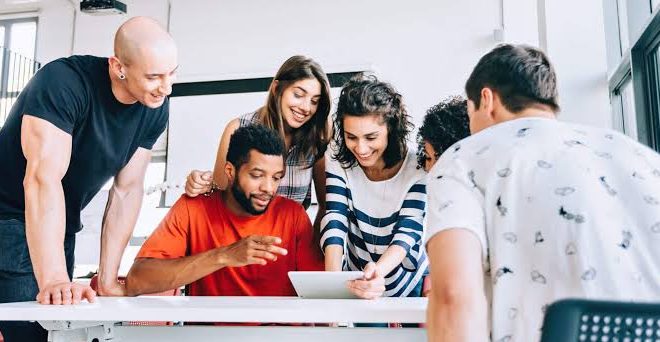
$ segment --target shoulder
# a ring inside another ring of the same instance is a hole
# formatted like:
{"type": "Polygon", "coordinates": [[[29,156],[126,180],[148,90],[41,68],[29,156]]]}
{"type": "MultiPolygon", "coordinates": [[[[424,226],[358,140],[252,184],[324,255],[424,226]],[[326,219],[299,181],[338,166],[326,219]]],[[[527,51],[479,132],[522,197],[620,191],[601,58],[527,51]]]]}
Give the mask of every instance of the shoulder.
{"type": "Polygon", "coordinates": [[[277,195],[272,200],[269,206],[269,213],[275,216],[279,216],[288,217],[296,219],[301,216],[306,216],[307,214],[303,206],[299,203],[291,199],[287,198],[283,196],[277,195]]]}
{"type": "Polygon", "coordinates": [[[303,206],[299,203],[293,200],[283,196],[277,194],[272,200],[270,206],[271,208],[279,210],[291,211],[295,211],[304,210],[303,206]]]}
{"type": "Polygon", "coordinates": [[[332,151],[329,148],[325,153],[324,157],[325,161],[325,169],[327,175],[332,175],[345,178],[349,173],[351,173],[353,168],[344,168],[338,160],[334,158],[332,151]]]}
{"type": "Polygon", "coordinates": [[[423,168],[419,167],[417,160],[417,154],[413,151],[409,151],[406,156],[403,167],[407,178],[411,179],[415,182],[422,181],[426,178],[426,173],[423,168]]]}
{"type": "Polygon", "coordinates": [[[239,118],[235,118],[228,122],[225,127],[223,133],[223,135],[227,136],[228,139],[238,128],[242,126],[240,116],[239,118]]]}
{"type": "MultiPolygon", "coordinates": [[[[86,78],[91,76],[89,75],[96,75],[100,72],[103,71],[107,72],[107,60],[103,58],[91,56],[81,56],[75,55],[73,56],[60,58],[52,61],[43,66],[38,72],[59,76],[69,77],[74,76],[78,78],[86,78]]],[[[65,82],[70,81],[69,79],[58,79],[57,82],[65,82]]]]}
{"type": "Polygon", "coordinates": [[[60,58],[50,62],[43,66],[35,75],[31,83],[44,84],[42,83],[50,84],[48,83],[56,84],[60,87],[70,87],[74,85],[83,85],[83,79],[86,78],[85,72],[75,62],[71,57],[66,58],[60,58]]]}
{"type": "Polygon", "coordinates": [[[170,210],[171,211],[194,213],[197,212],[206,211],[215,206],[219,205],[218,201],[222,200],[220,196],[222,194],[218,191],[216,191],[207,196],[201,195],[194,197],[190,197],[184,194],[182,194],[179,198],[173,205],[170,210]]]}
{"type": "Polygon", "coordinates": [[[236,121],[236,129],[240,126],[246,126],[252,124],[256,124],[260,123],[259,120],[259,110],[260,112],[259,108],[258,110],[240,115],[239,117],[231,121],[236,121]]]}

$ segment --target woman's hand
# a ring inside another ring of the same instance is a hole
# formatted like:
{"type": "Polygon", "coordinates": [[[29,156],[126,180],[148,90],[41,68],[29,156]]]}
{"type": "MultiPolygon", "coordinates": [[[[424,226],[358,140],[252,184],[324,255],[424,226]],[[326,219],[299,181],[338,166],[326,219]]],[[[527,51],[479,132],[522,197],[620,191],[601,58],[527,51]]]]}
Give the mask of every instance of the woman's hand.
{"type": "Polygon", "coordinates": [[[190,197],[195,197],[201,194],[209,193],[212,189],[213,179],[213,173],[210,171],[206,171],[192,170],[186,180],[185,191],[186,195],[190,197]]]}
{"type": "Polygon", "coordinates": [[[352,293],[361,298],[368,299],[374,299],[382,296],[385,290],[385,282],[384,277],[378,270],[375,263],[369,262],[363,270],[364,274],[364,279],[353,280],[348,282],[347,287],[352,293]]]}

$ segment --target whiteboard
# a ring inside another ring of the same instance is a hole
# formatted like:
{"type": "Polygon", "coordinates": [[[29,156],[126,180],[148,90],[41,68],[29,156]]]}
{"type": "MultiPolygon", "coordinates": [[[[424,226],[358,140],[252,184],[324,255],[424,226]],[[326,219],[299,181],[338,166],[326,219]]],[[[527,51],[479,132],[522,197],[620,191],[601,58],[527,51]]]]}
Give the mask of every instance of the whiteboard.
{"type": "MultiPolygon", "coordinates": [[[[166,181],[165,206],[170,206],[180,197],[184,190],[186,176],[194,169],[203,170],[212,170],[214,165],[221,134],[229,121],[243,114],[254,111],[264,105],[268,92],[259,92],[187,96],[174,97],[170,98],[170,109],[167,154],[166,181]]],[[[334,110],[335,103],[341,89],[339,86],[331,89],[332,106],[331,116],[334,110]]]]}

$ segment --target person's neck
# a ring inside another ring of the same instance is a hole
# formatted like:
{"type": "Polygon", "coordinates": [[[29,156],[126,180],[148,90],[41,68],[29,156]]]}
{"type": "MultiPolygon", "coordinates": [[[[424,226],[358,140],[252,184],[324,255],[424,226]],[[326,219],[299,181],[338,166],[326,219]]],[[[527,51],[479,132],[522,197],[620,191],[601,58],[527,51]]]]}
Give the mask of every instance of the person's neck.
{"type": "Polygon", "coordinates": [[[539,106],[529,107],[515,114],[509,114],[517,118],[542,118],[555,119],[556,115],[550,108],[546,106],[538,105],[539,106]]]}
{"type": "Polygon", "coordinates": [[[385,163],[382,157],[374,166],[370,167],[362,167],[363,171],[369,180],[374,181],[382,181],[390,179],[396,175],[400,169],[403,163],[404,159],[401,160],[391,167],[385,169],[385,163]]]}
{"type": "Polygon", "coordinates": [[[255,216],[244,209],[238,202],[233,195],[229,187],[225,190],[221,191],[220,199],[225,205],[231,213],[237,216],[246,217],[250,217],[255,216]]]}
{"type": "Polygon", "coordinates": [[[126,80],[121,80],[113,73],[109,66],[108,71],[110,78],[111,84],[111,88],[113,95],[118,102],[128,105],[136,103],[137,101],[126,89],[123,83],[126,80]]]}

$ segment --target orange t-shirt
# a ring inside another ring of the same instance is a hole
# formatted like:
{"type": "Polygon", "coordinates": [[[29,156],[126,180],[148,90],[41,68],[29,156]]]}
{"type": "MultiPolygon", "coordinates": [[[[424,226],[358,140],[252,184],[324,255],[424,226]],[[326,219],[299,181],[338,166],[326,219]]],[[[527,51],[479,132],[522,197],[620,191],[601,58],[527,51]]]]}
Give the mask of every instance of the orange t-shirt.
{"type": "Polygon", "coordinates": [[[278,196],[273,198],[267,210],[261,215],[245,217],[235,215],[227,208],[222,199],[219,191],[210,196],[198,196],[192,199],[184,195],[173,206],[157,228],[145,242],[136,258],[153,258],[168,259],[193,255],[236,242],[250,235],[267,235],[280,237],[282,241],[281,247],[287,249],[287,255],[281,256],[274,262],[268,261],[267,265],[249,265],[242,267],[224,267],[190,284],[188,295],[197,296],[295,296],[296,294],[288,277],[287,271],[324,270],[324,264],[320,249],[313,239],[312,225],[307,214],[301,205],[292,200],[278,196]]]}

